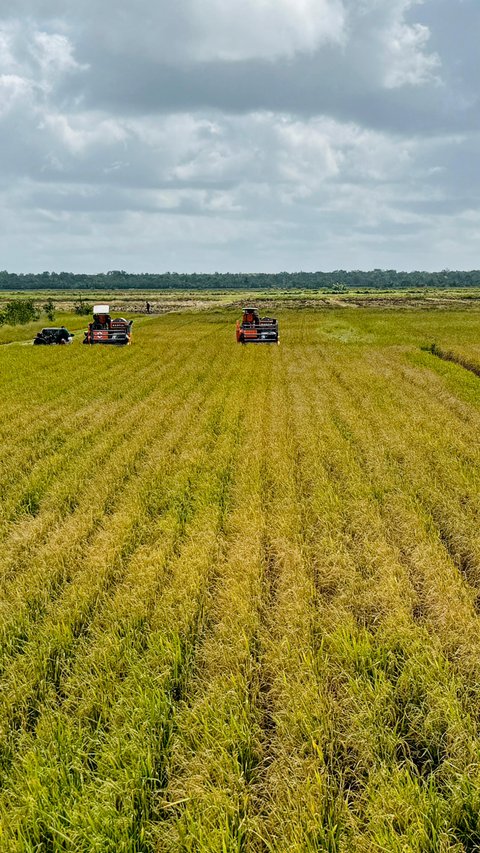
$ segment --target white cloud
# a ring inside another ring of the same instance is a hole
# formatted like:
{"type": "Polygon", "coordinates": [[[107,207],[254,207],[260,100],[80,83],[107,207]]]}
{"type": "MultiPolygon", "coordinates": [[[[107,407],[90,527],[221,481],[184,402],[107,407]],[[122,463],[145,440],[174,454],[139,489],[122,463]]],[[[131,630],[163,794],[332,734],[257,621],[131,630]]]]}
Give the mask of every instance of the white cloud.
{"type": "Polygon", "coordinates": [[[269,59],[292,56],[300,51],[311,51],[327,41],[341,42],[345,23],[343,0],[162,0],[139,0],[134,4],[129,0],[118,0],[111,9],[108,0],[100,4],[93,0],[18,0],[19,15],[41,16],[54,21],[64,19],[90,29],[93,37],[99,36],[106,49],[118,54],[132,55],[139,51],[153,59],[171,61],[203,61],[220,60],[233,61],[257,57],[269,59]]]}
{"type": "Polygon", "coordinates": [[[12,49],[12,39],[10,27],[6,25],[0,28],[0,69],[4,71],[12,71],[16,70],[16,63],[13,50],[12,49]]]}
{"type": "Polygon", "coordinates": [[[441,63],[437,54],[426,52],[431,33],[428,28],[420,24],[408,25],[397,21],[395,25],[387,36],[387,54],[390,59],[391,65],[385,76],[385,83],[388,88],[396,88],[406,85],[420,86],[431,81],[439,82],[438,74],[441,63]]]}
{"type": "Polygon", "coordinates": [[[0,77],[0,117],[7,114],[12,109],[20,104],[24,100],[29,98],[32,93],[32,84],[27,80],[20,76],[12,74],[2,74],[0,77]]]}
{"type": "Polygon", "coordinates": [[[215,269],[374,266],[390,266],[455,265],[453,245],[472,258],[474,234],[478,234],[476,165],[478,141],[473,132],[479,92],[461,73],[458,54],[440,48],[441,17],[435,17],[435,0],[312,0],[144,0],[95,3],[89,0],[17,0],[23,16],[0,24],[0,131],[3,135],[0,168],[0,246],[6,266],[48,268],[215,269]],[[404,256],[407,234],[413,251],[410,262],[404,256]]]}
{"type": "Polygon", "coordinates": [[[71,117],[58,112],[46,112],[38,126],[39,130],[47,130],[47,137],[60,143],[59,147],[63,146],[65,151],[74,155],[82,154],[89,150],[115,146],[125,140],[126,132],[121,123],[112,118],[93,115],[76,115],[71,117]]]}
{"type": "Polygon", "coordinates": [[[50,33],[42,31],[34,31],[31,38],[30,47],[31,54],[38,64],[42,76],[45,80],[49,80],[59,74],[62,74],[70,71],[85,70],[88,66],[79,64],[74,57],[74,49],[70,40],[64,34],[56,33],[50,33]]]}
{"type": "Polygon", "coordinates": [[[279,57],[291,57],[298,52],[313,51],[326,41],[341,43],[344,37],[345,13],[341,0],[191,0],[191,13],[195,29],[195,38],[191,46],[192,55],[197,60],[216,60],[237,61],[258,57],[271,59],[279,57]]]}

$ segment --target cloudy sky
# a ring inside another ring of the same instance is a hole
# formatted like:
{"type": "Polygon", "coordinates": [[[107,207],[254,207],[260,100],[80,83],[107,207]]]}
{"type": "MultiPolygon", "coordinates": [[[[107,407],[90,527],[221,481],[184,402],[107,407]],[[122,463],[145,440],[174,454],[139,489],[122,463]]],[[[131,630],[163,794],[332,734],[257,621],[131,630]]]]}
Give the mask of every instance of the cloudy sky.
{"type": "Polygon", "coordinates": [[[16,271],[66,270],[92,272],[120,269],[131,271],[281,271],[371,268],[426,269],[480,268],[480,100],[480,0],[135,0],[0,0],[0,268],[16,271]]]}

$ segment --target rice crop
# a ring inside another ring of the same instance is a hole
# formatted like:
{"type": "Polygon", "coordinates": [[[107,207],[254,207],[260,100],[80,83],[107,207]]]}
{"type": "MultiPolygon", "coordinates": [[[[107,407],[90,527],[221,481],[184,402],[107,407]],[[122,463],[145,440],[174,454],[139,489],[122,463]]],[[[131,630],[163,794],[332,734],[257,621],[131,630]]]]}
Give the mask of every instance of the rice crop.
{"type": "Polygon", "coordinates": [[[18,340],[0,348],[1,419],[0,424],[0,850],[9,853],[164,853],[301,853],[311,851],[334,853],[458,853],[480,849],[480,381],[470,364],[479,364],[479,311],[341,309],[322,311],[289,309],[280,314],[281,345],[241,347],[235,343],[233,312],[171,314],[139,321],[131,347],[29,347],[18,340]]]}

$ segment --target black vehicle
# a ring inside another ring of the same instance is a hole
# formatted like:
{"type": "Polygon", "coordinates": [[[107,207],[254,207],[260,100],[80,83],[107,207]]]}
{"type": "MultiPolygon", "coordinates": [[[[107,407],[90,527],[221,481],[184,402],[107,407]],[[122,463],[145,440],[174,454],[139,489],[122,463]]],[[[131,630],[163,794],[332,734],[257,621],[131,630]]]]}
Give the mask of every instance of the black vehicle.
{"type": "Polygon", "coordinates": [[[64,326],[60,327],[53,327],[45,328],[38,332],[33,342],[34,345],[61,345],[70,344],[73,339],[74,335],[67,330],[64,326]]]}

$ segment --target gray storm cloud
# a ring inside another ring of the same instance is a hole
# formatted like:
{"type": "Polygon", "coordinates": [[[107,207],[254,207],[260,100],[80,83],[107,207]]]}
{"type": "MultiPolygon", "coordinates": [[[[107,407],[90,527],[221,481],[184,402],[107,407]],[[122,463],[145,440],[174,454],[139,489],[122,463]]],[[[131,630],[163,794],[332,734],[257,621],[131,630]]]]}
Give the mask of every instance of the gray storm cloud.
{"type": "Polygon", "coordinates": [[[0,118],[2,138],[0,181],[1,266],[13,270],[69,269],[89,272],[121,267],[130,270],[255,270],[395,267],[404,269],[478,266],[476,251],[479,236],[477,147],[479,128],[477,47],[480,13],[475,0],[429,0],[422,4],[404,0],[200,0],[103,3],[22,0],[9,10],[0,7],[0,118]]]}

